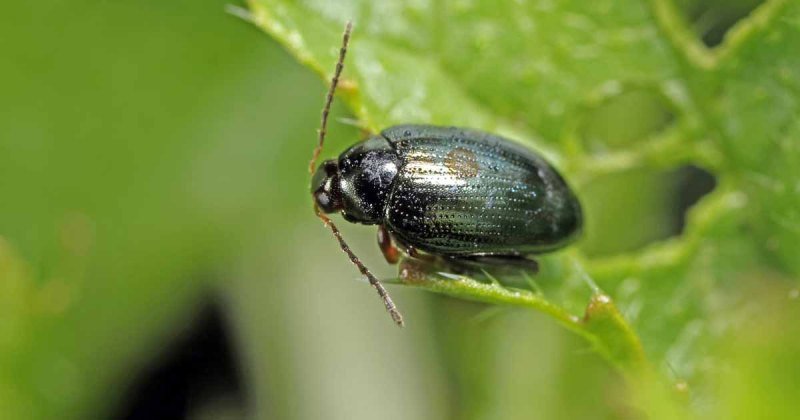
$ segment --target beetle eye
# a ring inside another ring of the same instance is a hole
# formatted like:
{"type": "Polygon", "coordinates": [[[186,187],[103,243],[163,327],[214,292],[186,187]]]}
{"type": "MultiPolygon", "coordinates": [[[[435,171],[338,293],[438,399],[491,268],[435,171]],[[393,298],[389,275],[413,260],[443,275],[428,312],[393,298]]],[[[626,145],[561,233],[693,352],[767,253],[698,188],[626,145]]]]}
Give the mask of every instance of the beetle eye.
{"type": "Polygon", "coordinates": [[[330,197],[325,191],[319,191],[314,194],[314,198],[318,206],[323,212],[327,213],[331,212],[330,206],[331,202],[330,197]]]}
{"type": "Polygon", "coordinates": [[[311,185],[311,192],[313,193],[322,188],[327,176],[322,166],[320,166],[315,172],[312,178],[311,185]]]}
{"type": "Polygon", "coordinates": [[[312,179],[311,188],[313,197],[318,207],[325,213],[332,213],[342,209],[342,202],[338,185],[338,166],[335,161],[329,160],[324,162],[317,170],[312,179]]]}
{"type": "Polygon", "coordinates": [[[313,193],[321,189],[327,180],[337,175],[338,171],[338,166],[336,162],[332,160],[326,160],[318,167],[314,174],[312,178],[311,185],[311,192],[313,193]]]}

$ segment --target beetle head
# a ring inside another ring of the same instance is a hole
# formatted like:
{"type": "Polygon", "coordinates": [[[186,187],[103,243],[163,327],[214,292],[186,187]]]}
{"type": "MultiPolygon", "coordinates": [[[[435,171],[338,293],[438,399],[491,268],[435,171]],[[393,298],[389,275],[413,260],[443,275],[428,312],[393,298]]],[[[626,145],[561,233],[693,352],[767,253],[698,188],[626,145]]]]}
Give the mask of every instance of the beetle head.
{"type": "Polygon", "coordinates": [[[312,178],[311,189],[314,200],[319,209],[328,214],[343,210],[343,203],[341,190],[339,186],[339,169],[335,160],[325,160],[317,169],[312,178]]]}

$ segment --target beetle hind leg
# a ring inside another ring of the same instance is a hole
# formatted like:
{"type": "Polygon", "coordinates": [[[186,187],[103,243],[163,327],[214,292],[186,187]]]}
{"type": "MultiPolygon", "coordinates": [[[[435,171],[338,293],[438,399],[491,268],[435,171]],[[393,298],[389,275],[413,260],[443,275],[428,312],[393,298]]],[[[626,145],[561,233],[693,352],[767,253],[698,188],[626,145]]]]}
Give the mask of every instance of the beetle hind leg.
{"type": "Polygon", "coordinates": [[[522,255],[498,255],[490,254],[488,255],[474,255],[466,256],[448,257],[447,261],[456,268],[466,269],[468,271],[474,271],[483,268],[514,269],[521,269],[533,274],[539,273],[539,264],[535,259],[522,255]]]}

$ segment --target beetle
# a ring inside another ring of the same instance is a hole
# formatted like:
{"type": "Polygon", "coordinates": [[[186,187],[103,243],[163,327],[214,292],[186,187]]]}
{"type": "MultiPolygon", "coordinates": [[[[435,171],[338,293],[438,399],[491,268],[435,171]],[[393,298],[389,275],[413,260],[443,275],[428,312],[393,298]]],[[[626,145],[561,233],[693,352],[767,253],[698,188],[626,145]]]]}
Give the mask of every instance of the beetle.
{"type": "Polygon", "coordinates": [[[377,290],[394,321],[402,327],[402,317],[383,286],[349,248],[327,214],[340,213],[347,222],[378,226],[378,243],[388,263],[397,263],[402,252],[412,258],[437,258],[457,266],[482,265],[512,265],[536,271],[539,267],[531,256],[557,250],[572,242],[582,230],[582,212],[580,203],[562,176],[542,157],[531,150],[498,135],[466,128],[425,125],[401,125],[390,127],[350,147],[334,160],[327,160],[315,168],[324,141],[329,110],[343,66],[352,27],[348,21],[338,59],[323,111],[318,143],[309,167],[312,174],[311,189],[315,212],[333,232],[343,250],[377,290]]]}

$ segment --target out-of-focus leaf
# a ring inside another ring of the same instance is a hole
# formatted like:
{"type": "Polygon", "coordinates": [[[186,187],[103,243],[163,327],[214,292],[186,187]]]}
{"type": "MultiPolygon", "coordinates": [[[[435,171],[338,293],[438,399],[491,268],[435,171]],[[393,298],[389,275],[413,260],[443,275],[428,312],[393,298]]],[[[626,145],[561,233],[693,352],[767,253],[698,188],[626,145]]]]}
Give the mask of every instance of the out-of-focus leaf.
{"type": "Polygon", "coordinates": [[[32,402],[32,397],[14,385],[19,382],[18,375],[24,375],[25,368],[20,365],[25,363],[24,350],[31,338],[32,317],[38,312],[35,308],[38,299],[36,286],[30,277],[29,269],[25,265],[11,248],[4,238],[0,237],[0,354],[4,355],[0,359],[0,410],[11,418],[23,418],[27,408],[32,402]]]}
{"type": "Polygon", "coordinates": [[[269,237],[272,218],[286,222],[299,206],[306,210],[305,178],[275,182],[287,168],[303,168],[309,149],[280,146],[317,116],[313,78],[274,48],[263,53],[264,39],[224,11],[225,0],[202,3],[184,2],[157,3],[145,7],[129,3],[52,1],[45,7],[28,3],[8,4],[0,18],[0,42],[7,65],[0,66],[0,253],[0,417],[14,419],[109,417],[147,362],[154,363],[192,323],[192,314],[217,277],[217,267],[239,252],[247,237],[269,237]],[[6,241],[20,258],[8,256],[6,241]]]}

